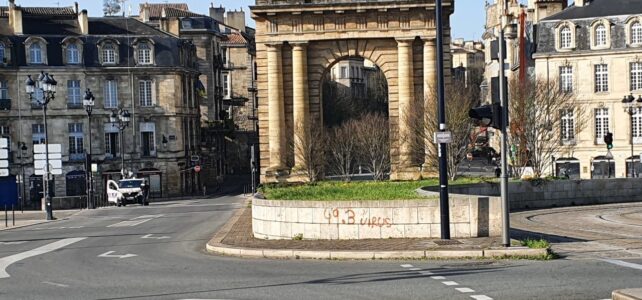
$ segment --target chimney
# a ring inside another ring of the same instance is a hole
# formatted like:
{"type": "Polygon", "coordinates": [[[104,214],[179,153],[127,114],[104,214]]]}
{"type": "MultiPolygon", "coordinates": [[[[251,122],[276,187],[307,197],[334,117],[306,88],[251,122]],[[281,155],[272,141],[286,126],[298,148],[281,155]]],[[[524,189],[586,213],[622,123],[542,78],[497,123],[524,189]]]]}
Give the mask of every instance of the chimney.
{"type": "Polygon", "coordinates": [[[213,3],[211,3],[211,7],[209,9],[209,16],[220,23],[224,23],[225,19],[225,8],[221,6],[217,8],[216,7],[215,8],[213,3]]]}
{"type": "Polygon", "coordinates": [[[88,13],[86,9],[83,9],[78,16],[78,20],[82,35],[88,35],[89,33],[88,17],[88,13]]]}
{"type": "Polygon", "coordinates": [[[78,2],[74,2],[75,13],[78,14],[79,12],[79,6],[78,2]]]}
{"type": "Polygon", "coordinates": [[[226,17],[225,24],[232,27],[237,29],[241,32],[245,32],[245,13],[242,9],[239,11],[228,11],[226,17]]]}
{"type": "Polygon", "coordinates": [[[23,34],[23,30],[22,13],[21,8],[15,5],[15,1],[13,0],[9,0],[9,24],[12,29],[14,34],[20,35],[23,34]]]}
{"type": "Polygon", "coordinates": [[[590,0],[575,0],[574,3],[574,5],[578,7],[582,7],[588,5],[590,2],[590,0]]]}
{"type": "Polygon", "coordinates": [[[150,14],[150,9],[148,3],[145,3],[142,8],[140,12],[140,18],[142,22],[147,23],[149,22],[150,14]]]}

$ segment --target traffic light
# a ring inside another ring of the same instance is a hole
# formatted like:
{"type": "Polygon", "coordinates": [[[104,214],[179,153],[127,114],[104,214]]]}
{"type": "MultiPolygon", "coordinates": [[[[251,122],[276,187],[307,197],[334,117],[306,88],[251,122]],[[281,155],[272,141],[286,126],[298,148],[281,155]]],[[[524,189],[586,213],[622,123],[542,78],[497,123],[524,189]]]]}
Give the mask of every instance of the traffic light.
{"type": "Polygon", "coordinates": [[[603,139],[606,145],[608,150],[611,150],[613,147],[613,135],[611,132],[607,132],[603,139]]]}
{"type": "Polygon", "coordinates": [[[486,105],[475,108],[469,109],[469,117],[480,121],[480,125],[486,127],[490,126],[496,129],[501,129],[502,119],[501,113],[502,111],[501,107],[499,103],[494,103],[490,105],[486,105]]]}

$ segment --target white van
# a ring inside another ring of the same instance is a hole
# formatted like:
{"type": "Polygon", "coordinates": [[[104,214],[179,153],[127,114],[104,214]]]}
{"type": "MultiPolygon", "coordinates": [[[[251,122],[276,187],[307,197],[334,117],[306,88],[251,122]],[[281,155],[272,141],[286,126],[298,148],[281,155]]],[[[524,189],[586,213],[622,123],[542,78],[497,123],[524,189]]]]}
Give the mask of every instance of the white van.
{"type": "Polygon", "coordinates": [[[147,206],[149,203],[144,191],[144,186],[148,184],[143,179],[132,178],[134,179],[124,179],[117,182],[112,180],[107,181],[107,194],[109,205],[125,206],[130,203],[138,203],[147,206]]]}

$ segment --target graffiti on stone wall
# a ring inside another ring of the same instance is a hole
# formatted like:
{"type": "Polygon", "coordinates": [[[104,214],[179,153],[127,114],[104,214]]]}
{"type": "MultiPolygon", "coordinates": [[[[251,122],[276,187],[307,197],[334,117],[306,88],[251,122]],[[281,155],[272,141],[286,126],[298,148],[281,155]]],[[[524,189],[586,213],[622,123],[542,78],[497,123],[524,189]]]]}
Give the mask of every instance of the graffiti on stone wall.
{"type": "Polygon", "coordinates": [[[381,216],[363,217],[358,218],[358,224],[356,214],[353,209],[349,208],[326,208],[324,211],[324,217],[328,222],[328,224],[336,224],[357,225],[367,226],[371,228],[378,227],[385,227],[390,228],[393,224],[390,218],[382,217],[381,216]]]}

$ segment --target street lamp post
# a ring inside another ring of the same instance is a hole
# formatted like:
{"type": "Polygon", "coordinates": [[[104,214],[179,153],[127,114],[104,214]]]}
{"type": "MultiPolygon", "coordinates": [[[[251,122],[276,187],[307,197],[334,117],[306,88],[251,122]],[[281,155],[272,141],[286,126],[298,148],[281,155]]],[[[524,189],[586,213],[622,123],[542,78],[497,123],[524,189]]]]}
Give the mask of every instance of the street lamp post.
{"type": "Polygon", "coordinates": [[[26,92],[29,96],[30,101],[33,101],[33,95],[37,89],[41,90],[43,94],[42,98],[38,97],[35,99],[40,106],[42,106],[43,112],[44,127],[45,133],[45,138],[44,142],[45,146],[45,172],[43,177],[44,195],[46,206],[47,220],[54,220],[53,213],[53,209],[49,192],[50,169],[49,160],[47,117],[47,107],[50,102],[55,99],[56,88],[57,84],[53,76],[48,73],[41,72],[41,73],[36,81],[34,81],[29,74],[25,83],[26,92]]]}
{"type": "Polygon", "coordinates": [[[121,154],[121,176],[124,180],[125,177],[124,158],[124,152],[123,137],[124,129],[129,126],[130,120],[130,114],[128,110],[120,109],[114,110],[110,116],[110,121],[113,125],[119,129],[120,142],[121,154]]]}
{"type": "MultiPolygon", "coordinates": [[[[633,135],[634,127],[634,121],[633,117],[636,113],[640,113],[640,109],[642,108],[642,96],[639,96],[637,100],[635,98],[632,94],[624,97],[622,101],[623,106],[625,111],[630,117],[630,132],[631,154],[631,162],[630,166],[631,170],[631,177],[637,177],[635,172],[634,155],[634,133],[633,135]]],[[[640,135],[639,131],[637,135],[640,135]]]]}
{"type": "Polygon", "coordinates": [[[28,149],[24,142],[20,142],[20,154],[19,159],[20,157],[21,177],[20,175],[21,181],[21,191],[20,195],[21,201],[21,211],[24,212],[24,205],[26,193],[25,184],[25,178],[24,161],[23,161],[26,157],[26,153],[28,149]]]}
{"type": "Polygon", "coordinates": [[[87,209],[95,208],[93,198],[93,184],[92,161],[92,148],[91,117],[94,105],[95,105],[95,99],[90,89],[87,87],[83,101],[83,105],[87,114],[88,118],[88,150],[86,154],[86,175],[87,181],[86,185],[87,191],[87,209]]]}

